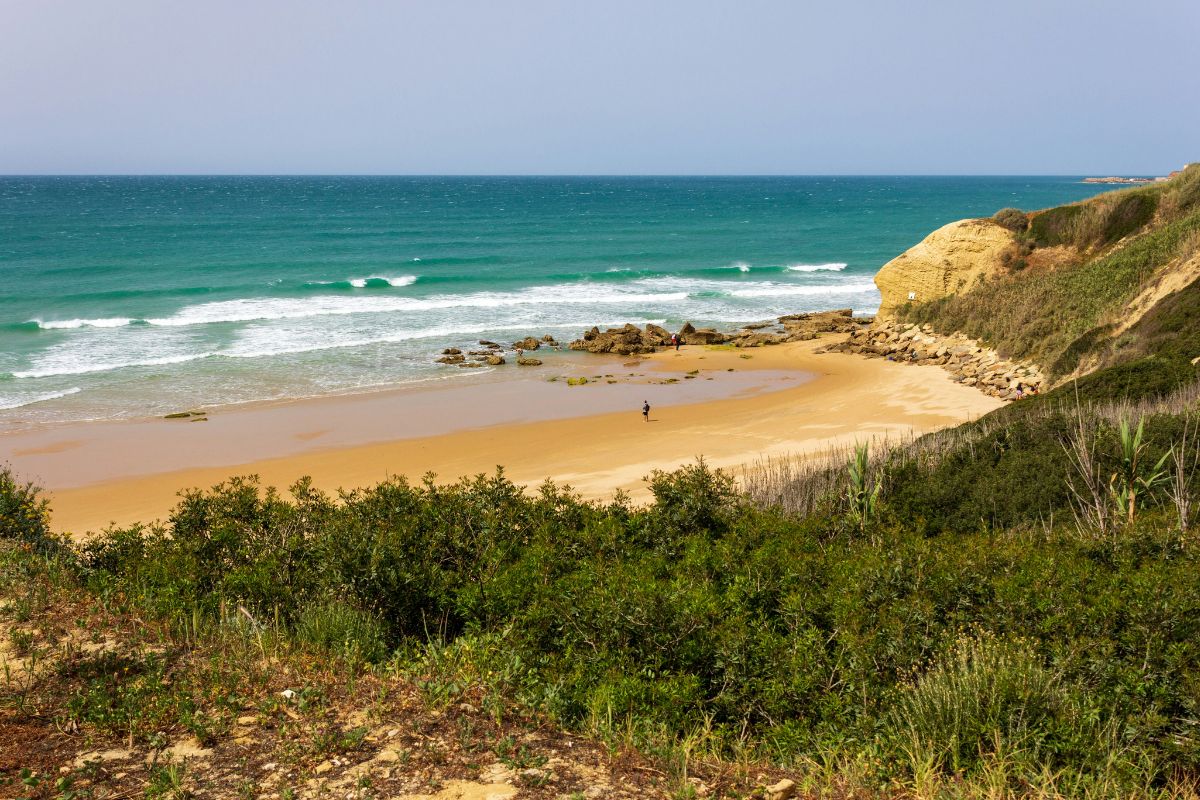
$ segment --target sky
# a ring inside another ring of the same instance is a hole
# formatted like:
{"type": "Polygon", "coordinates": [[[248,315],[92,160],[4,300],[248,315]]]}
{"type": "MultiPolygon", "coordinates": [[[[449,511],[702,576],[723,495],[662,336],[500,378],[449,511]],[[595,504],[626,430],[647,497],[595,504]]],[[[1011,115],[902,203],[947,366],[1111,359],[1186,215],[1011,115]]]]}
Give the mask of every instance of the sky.
{"type": "Polygon", "coordinates": [[[367,0],[0,0],[0,174],[240,173],[267,174],[1162,174],[1200,156],[1200,0],[603,0],[438,0],[374,2],[367,0]]]}

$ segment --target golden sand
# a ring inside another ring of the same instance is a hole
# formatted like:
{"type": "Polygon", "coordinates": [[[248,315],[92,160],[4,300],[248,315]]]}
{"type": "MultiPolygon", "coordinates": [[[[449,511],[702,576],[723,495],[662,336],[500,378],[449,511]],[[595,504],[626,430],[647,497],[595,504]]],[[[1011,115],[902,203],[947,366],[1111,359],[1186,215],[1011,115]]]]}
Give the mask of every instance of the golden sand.
{"type": "Polygon", "coordinates": [[[832,338],[744,351],[694,347],[654,354],[639,366],[581,353],[573,363],[584,372],[599,367],[619,377],[567,388],[564,382],[524,381],[515,393],[512,382],[483,383],[464,388],[384,393],[373,397],[338,397],[214,413],[208,422],[149,420],[134,423],[86,424],[0,437],[0,458],[8,457],[19,474],[40,481],[50,491],[55,528],[75,533],[166,517],[180,489],[214,484],[232,475],[257,474],[265,484],[284,488],[306,474],[322,489],[364,487],[394,475],[416,480],[429,471],[446,480],[493,470],[500,464],[517,483],[534,486],[547,478],[571,485],[586,498],[606,497],[620,487],[638,499],[646,496],[643,478],[655,469],[671,469],[702,456],[712,465],[731,468],[763,458],[811,453],[858,440],[919,434],[979,417],[1001,405],[998,400],[953,382],[944,370],[814,350],[832,338]],[[642,421],[641,401],[653,390],[651,422],[642,421]],[[611,408],[615,399],[628,411],[589,413],[596,408],[611,408]]]}

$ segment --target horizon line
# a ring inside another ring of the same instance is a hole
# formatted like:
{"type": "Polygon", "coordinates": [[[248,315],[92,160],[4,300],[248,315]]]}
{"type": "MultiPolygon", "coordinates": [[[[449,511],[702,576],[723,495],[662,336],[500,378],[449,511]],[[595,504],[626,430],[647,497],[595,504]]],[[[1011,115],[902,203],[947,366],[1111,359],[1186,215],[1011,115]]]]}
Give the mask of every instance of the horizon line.
{"type": "Polygon", "coordinates": [[[902,173],[853,172],[803,173],[604,173],[430,173],[312,172],[28,172],[0,172],[0,178],[135,178],[158,177],[212,177],[235,178],[287,177],[340,178],[922,178],[945,177],[1034,178],[1118,177],[1151,179],[1165,177],[1167,173],[1145,172],[1097,171],[1082,173],[970,173],[966,172],[902,173]]]}

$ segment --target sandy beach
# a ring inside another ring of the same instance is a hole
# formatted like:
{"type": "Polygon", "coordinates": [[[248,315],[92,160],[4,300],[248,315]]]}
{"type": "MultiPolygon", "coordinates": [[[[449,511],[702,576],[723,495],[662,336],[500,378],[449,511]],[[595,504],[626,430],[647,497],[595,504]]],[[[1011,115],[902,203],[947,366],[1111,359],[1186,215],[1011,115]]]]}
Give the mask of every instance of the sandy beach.
{"type": "Polygon", "coordinates": [[[815,352],[835,337],[750,350],[692,347],[636,359],[567,354],[537,370],[513,369],[497,380],[215,410],[205,422],[155,419],[113,423],[81,423],[0,436],[0,458],[50,491],[55,528],[77,534],[109,526],[165,518],[182,488],[210,486],[232,475],[257,474],[265,484],[284,488],[306,474],[323,490],[367,486],[396,475],[418,480],[429,471],[445,481],[502,467],[517,482],[533,486],[550,477],[593,499],[609,496],[618,488],[645,499],[644,477],[655,469],[670,469],[701,456],[717,467],[735,467],[763,458],[819,452],[834,444],[879,437],[918,434],[979,417],[1001,402],[953,382],[945,371],[838,353],[815,352]],[[587,386],[566,386],[566,376],[591,376],[587,386]],[[649,424],[639,412],[643,398],[653,405],[649,424]]]}

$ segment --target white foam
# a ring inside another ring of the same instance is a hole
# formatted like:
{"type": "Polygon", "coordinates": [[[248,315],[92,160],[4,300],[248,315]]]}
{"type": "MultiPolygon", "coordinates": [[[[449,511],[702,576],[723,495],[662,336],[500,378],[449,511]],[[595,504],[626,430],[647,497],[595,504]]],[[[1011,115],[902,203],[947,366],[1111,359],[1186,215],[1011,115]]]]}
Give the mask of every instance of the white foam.
{"type": "MultiPolygon", "coordinates": [[[[505,324],[483,323],[471,325],[442,325],[383,333],[373,336],[353,336],[353,330],[343,332],[346,338],[340,338],[321,327],[292,333],[292,343],[288,343],[286,333],[270,327],[244,333],[236,344],[221,350],[120,361],[99,362],[78,356],[51,360],[34,369],[12,373],[15,378],[43,378],[85,374],[142,367],[171,365],[212,358],[255,359],[428,339],[443,342],[447,339],[511,331],[526,333],[532,330],[565,329],[580,331],[596,324],[602,327],[620,326],[631,320],[627,318],[602,322],[591,318],[565,322],[505,324]],[[297,342],[296,337],[309,340],[297,342]]],[[[666,319],[632,320],[636,324],[664,324],[666,319]]]]}
{"type": "Polygon", "coordinates": [[[829,284],[814,286],[796,286],[781,284],[769,284],[760,288],[742,289],[736,289],[729,293],[734,296],[744,298],[765,298],[770,297],[840,295],[876,291],[875,285],[870,282],[848,282],[837,284],[829,284]]]}
{"type": "Polygon", "coordinates": [[[786,269],[790,271],[803,272],[834,271],[843,271],[849,264],[836,261],[835,263],[813,264],[796,264],[787,266],[786,269]]]}
{"type": "Polygon", "coordinates": [[[112,318],[86,319],[56,320],[47,321],[39,320],[32,320],[43,330],[61,329],[76,329],[85,327],[104,328],[116,328],[131,324],[135,320],[131,318],[116,317],[112,318]]]}
{"type": "Polygon", "coordinates": [[[16,398],[0,396],[0,410],[9,410],[60,398],[81,392],[81,387],[73,387],[69,389],[27,397],[16,398]]]}
{"type": "Polygon", "coordinates": [[[14,378],[38,378],[95,373],[127,368],[150,366],[159,366],[183,363],[213,356],[213,351],[191,354],[115,362],[72,361],[25,371],[12,372],[14,378]]]}
{"type": "Polygon", "coordinates": [[[685,291],[663,292],[627,291],[623,288],[606,290],[585,284],[535,287],[509,294],[483,292],[463,295],[439,295],[426,298],[392,297],[362,297],[328,296],[305,298],[272,298],[219,301],[187,307],[169,317],[145,320],[152,326],[175,327],[219,323],[232,323],[395,312],[415,312],[454,309],[478,309],[559,304],[567,305],[616,304],[624,303],[643,304],[679,303],[688,299],[685,291]]]}

